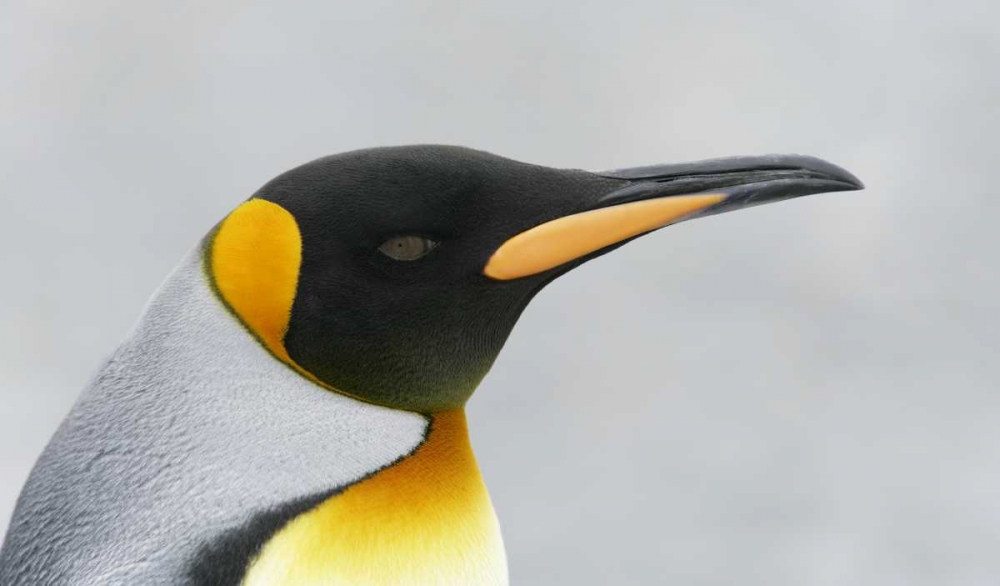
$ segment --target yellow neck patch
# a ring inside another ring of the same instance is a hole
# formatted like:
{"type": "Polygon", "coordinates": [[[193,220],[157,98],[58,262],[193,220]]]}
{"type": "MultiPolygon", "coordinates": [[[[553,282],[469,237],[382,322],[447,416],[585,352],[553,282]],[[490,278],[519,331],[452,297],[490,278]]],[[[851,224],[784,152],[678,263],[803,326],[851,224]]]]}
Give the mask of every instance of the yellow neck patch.
{"type": "Polygon", "coordinates": [[[464,411],[458,410],[434,414],[426,440],[414,452],[393,465],[349,487],[303,515],[292,520],[266,544],[249,568],[243,586],[375,585],[379,584],[491,586],[508,584],[507,565],[498,522],[469,443],[464,411]]]}

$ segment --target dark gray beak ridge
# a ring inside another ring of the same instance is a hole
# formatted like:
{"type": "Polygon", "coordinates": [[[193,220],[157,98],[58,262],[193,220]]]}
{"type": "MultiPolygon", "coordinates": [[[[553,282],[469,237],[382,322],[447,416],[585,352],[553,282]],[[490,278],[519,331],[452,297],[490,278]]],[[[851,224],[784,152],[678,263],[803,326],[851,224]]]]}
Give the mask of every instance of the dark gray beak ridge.
{"type": "Polygon", "coordinates": [[[818,158],[800,155],[767,155],[755,157],[732,157],[677,164],[656,165],[606,171],[595,173],[604,177],[626,180],[632,183],[599,199],[597,208],[654,198],[703,193],[724,193],[728,197],[723,201],[697,215],[707,215],[824,192],[860,190],[865,186],[856,176],[838,166],[818,158]]]}

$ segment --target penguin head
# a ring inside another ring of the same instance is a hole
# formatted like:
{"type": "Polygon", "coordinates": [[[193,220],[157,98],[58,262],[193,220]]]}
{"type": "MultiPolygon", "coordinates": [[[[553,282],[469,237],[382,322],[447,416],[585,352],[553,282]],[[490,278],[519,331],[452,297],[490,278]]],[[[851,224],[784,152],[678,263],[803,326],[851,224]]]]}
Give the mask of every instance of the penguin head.
{"type": "Polygon", "coordinates": [[[276,177],[222,221],[205,241],[206,271],[220,299],[273,356],[322,386],[377,405],[426,413],[461,408],[488,371],[526,304],[542,287],[561,274],[632,239],[678,221],[812,193],[860,189],[862,184],[846,171],[818,159],[798,156],[739,157],[676,165],[660,165],[595,173],[530,165],[475,150],[445,146],[411,146],[361,150],[315,160],[276,177]]]}

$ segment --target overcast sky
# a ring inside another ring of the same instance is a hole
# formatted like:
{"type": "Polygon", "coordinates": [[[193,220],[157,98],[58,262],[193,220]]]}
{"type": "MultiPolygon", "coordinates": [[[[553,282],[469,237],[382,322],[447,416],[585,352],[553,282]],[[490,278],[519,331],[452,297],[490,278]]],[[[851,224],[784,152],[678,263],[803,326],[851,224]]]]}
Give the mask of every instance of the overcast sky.
{"type": "Polygon", "coordinates": [[[0,5],[0,325],[0,528],[33,462],[99,361],[127,334],[153,289],[211,226],[271,176],[316,156],[369,146],[426,142],[461,143],[532,163],[597,169],[729,155],[793,152],[820,156],[850,169],[868,183],[867,191],[822,195],[676,226],[631,244],[556,281],[529,308],[469,408],[473,441],[500,516],[515,584],[893,585],[995,584],[1000,574],[1000,290],[997,167],[1000,162],[1000,13],[992,2],[869,0],[835,2],[495,2],[284,2],[270,7],[242,2],[51,1],[0,5]]]}

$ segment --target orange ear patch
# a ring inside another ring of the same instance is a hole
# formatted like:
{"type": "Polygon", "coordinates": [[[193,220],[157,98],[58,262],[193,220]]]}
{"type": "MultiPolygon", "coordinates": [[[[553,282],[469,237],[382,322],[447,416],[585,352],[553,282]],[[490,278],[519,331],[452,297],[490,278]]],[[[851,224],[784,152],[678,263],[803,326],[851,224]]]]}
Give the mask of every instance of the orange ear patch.
{"type": "Polygon", "coordinates": [[[283,340],[287,331],[297,287],[302,255],[302,243],[299,228],[292,214],[279,205],[265,200],[251,199],[238,207],[221,223],[210,246],[209,267],[215,285],[223,300],[270,352],[283,361],[296,367],[286,351],[283,340]]]}

